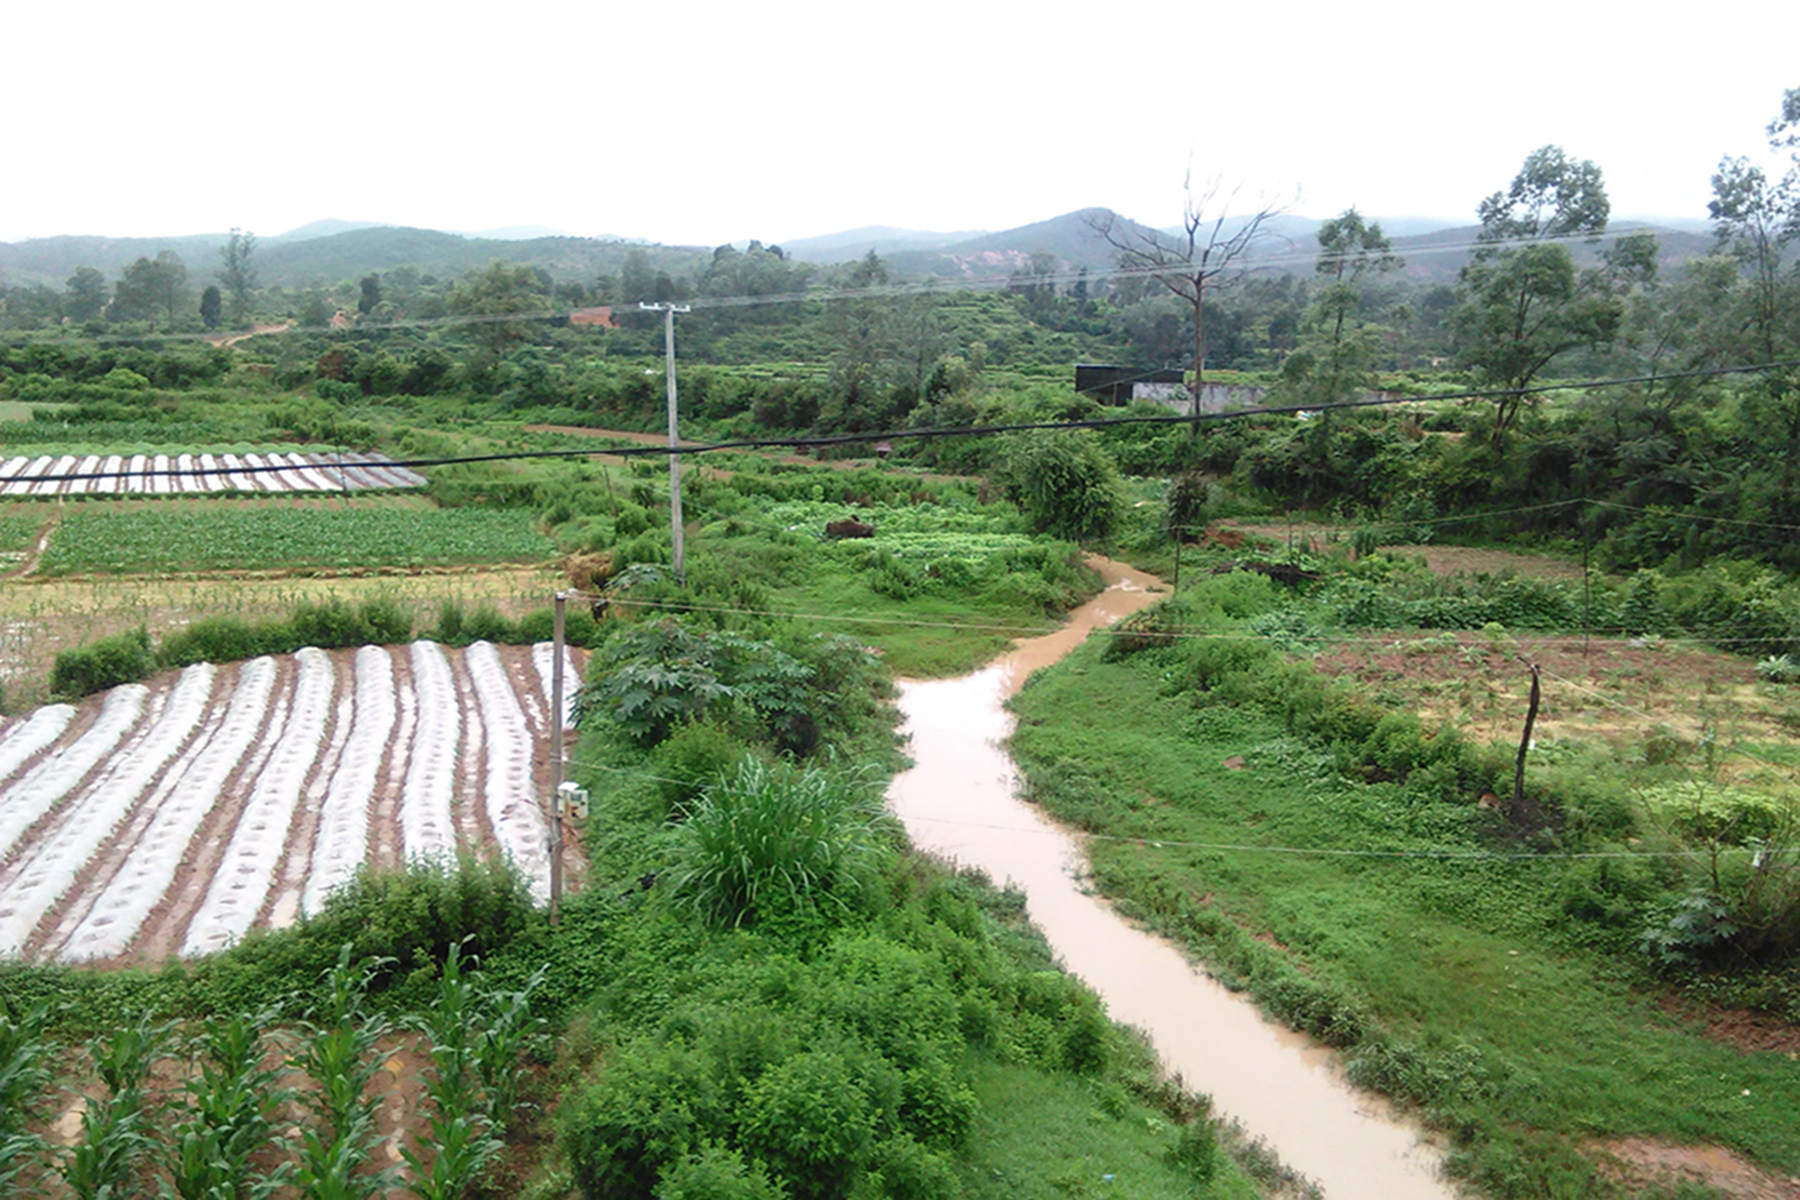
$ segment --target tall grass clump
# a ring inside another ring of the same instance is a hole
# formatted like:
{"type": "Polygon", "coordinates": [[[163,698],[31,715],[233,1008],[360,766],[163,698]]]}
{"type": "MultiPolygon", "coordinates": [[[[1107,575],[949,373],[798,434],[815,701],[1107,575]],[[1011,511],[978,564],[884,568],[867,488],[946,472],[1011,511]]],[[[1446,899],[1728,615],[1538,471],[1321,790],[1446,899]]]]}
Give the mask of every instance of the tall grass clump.
{"type": "Polygon", "coordinates": [[[679,901],[708,923],[729,926],[752,925],[764,918],[824,911],[847,912],[858,906],[875,880],[890,848],[878,794],[864,779],[815,767],[797,768],[746,755],[732,771],[704,790],[681,829],[672,884],[679,901]]]}

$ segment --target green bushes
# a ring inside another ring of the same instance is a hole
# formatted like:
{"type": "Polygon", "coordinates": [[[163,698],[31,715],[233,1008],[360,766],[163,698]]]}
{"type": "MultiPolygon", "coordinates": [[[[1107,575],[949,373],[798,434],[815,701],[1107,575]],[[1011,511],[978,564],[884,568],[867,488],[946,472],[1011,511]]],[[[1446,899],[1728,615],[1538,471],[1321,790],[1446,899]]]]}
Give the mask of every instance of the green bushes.
{"type": "Polygon", "coordinates": [[[55,660],[50,681],[50,691],[58,698],[73,699],[125,683],[137,681],[149,675],[157,665],[147,630],[141,627],[136,630],[101,639],[86,646],[60,652],[55,660]]]}
{"type": "Polygon", "coordinates": [[[580,728],[609,723],[643,749],[664,741],[683,721],[716,720],[749,741],[761,742],[782,753],[806,755],[823,743],[865,732],[876,722],[875,704],[885,688],[877,664],[864,648],[848,638],[788,636],[779,645],[726,631],[696,631],[672,619],[617,628],[589,664],[588,681],[575,698],[575,721],[580,728]]]}
{"type": "Polygon", "coordinates": [[[1019,505],[1034,530],[1080,543],[1105,540],[1117,528],[1124,507],[1116,465],[1091,435],[1038,432],[1008,438],[995,476],[1010,500],[1019,505]]]}
{"type": "MultiPolygon", "coordinates": [[[[149,633],[141,629],[59,653],[50,681],[52,695],[69,701],[123,683],[143,679],[156,670],[202,662],[231,662],[263,655],[291,653],[306,646],[328,649],[404,643],[414,637],[414,618],[389,598],[374,598],[355,603],[335,598],[299,604],[288,619],[257,623],[231,617],[207,617],[164,635],[152,650],[149,633]]],[[[546,642],[553,639],[553,610],[537,609],[513,621],[488,605],[468,613],[454,600],[439,608],[437,623],[426,635],[447,645],[464,646],[480,639],[505,644],[546,642]]],[[[593,645],[601,640],[601,627],[588,610],[577,605],[566,613],[565,638],[569,645],[593,645]]]]}
{"type": "Polygon", "coordinates": [[[1121,1059],[1123,1039],[1080,985],[1003,947],[996,915],[1003,900],[969,882],[932,874],[901,907],[844,918],[838,928],[795,939],[789,930],[737,931],[672,956],[653,939],[654,966],[604,1002],[604,1011],[632,1031],[605,1051],[596,1081],[568,1097],[557,1124],[576,1182],[587,1197],[692,1195],[700,1180],[716,1180],[720,1195],[953,1197],[961,1194],[957,1155],[974,1133],[980,1108],[969,1078],[972,1052],[1061,1071],[1070,1060],[1102,1072],[1121,1059]]]}

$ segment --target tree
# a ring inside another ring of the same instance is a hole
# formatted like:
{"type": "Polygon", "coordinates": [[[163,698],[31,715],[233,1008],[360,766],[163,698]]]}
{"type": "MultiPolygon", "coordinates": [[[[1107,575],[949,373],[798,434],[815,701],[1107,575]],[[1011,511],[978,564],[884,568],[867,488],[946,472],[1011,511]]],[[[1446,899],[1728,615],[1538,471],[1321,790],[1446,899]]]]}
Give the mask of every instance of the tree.
{"type": "Polygon", "coordinates": [[[1184,182],[1183,234],[1177,238],[1125,221],[1110,211],[1088,214],[1087,224],[1117,252],[1121,269],[1144,273],[1190,305],[1193,313],[1192,437],[1198,436],[1206,342],[1203,322],[1204,302],[1209,285],[1218,287],[1229,281],[1228,273],[1257,240],[1266,221],[1284,209],[1266,198],[1249,217],[1227,226],[1236,192],[1220,197],[1220,182],[1216,177],[1196,196],[1190,171],[1184,182]]]}
{"type": "MultiPolygon", "coordinates": [[[[829,310],[828,327],[834,347],[830,362],[830,397],[820,416],[824,426],[855,431],[881,427],[890,415],[880,402],[885,370],[894,350],[893,306],[870,299],[844,299],[834,301],[829,310]]],[[[858,290],[882,287],[890,280],[887,266],[871,248],[867,255],[849,268],[842,279],[845,288],[858,290]]]]}
{"type": "Polygon", "coordinates": [[[107,303],[107,280],[102,271],[83,265],[67,281],[63,312],[73,321],[82,322],[92,321],[100,316],[107,303]]]}
{"type": "MultiPolygon", "coordinates": [[[[1786,90],[1778,116],[1765,129],[1771,150],[1791,152],[1787,169],[1779,180],[1772,180],[1764,169],[1741,157],[1726,157],[1712,180],[1714,197],[1708,206],[1720,246],[1736,260],[1741,275],[1733,321],[1748,337],[1740,352],[1768,364],[1790,355],[1800,338],[1800,279],[1783,265],[1788,245],[1800,236],[1800,88],[1786,90]]],[[[1754,406],[1766,406],[1769,424],[1785,433],[1779,496],[1779,518],[1786,521],[1800,518],[1800,380],[1791,369],[1763,371],[1745,393],[1754,406]]]]}
{"type": "Polygon", "coordinates": [[[1374,330],[1356,319],[1364,303],[1364,279],[1399,269],[1404,261],[1394,254],[1378,223],[1367,223],[1354,207],[1323,223],[1317,235],[1320,247],[1314,273],[1327,280],[1308,314],[1308,326],[1300,348],[1284,363],[1284,375],[1296,384],[1304,403],[1321,405],[1343,400],[1372,383],[1377,344],[1374,330]]]}
{"type": "Polygon", "coordinates": [[[219,323],[222,311],[222,297],[219,287],[210,284],[202,293],[199,310],[202,321],[206,329],[211,330],[216,329],[219,323]]]}
{"type": "Polygon", "coordinates": [[[1492,442],[1497,449],[1522,412],[1529,386],[1554,359],[1575,348],[1609,342],[1617,330],[1622,310],[1604,271],[1577,272],[1563,239],[1604,233],[1610,206],[1597,165],[1568,159],[1559,147],[1545,146],[1530,154],[1506,191],[1493,193],[1479,204],[1481,245],[1460,275],[1457,307],[1450,313],[1458,357],[1481,384],[1497,390],[1492,442]]]}
{"type": "Polygon", "coordinates": [[[114,299],[110,315],[117,320],[151,320],[160,312],[171,326],[175,323],[177,310],[185,308],[187,271],[179,255],[171,250],[163,250],[152,260],[142,256],[125,268],[115,286],[114,299]]]}
{"type": "Polygon", "coordinates": [[[227,243],[219,249],[223,265],[218,274],[219,281],[231,298],[231,321],[234,326],[245,327],[250,324],[252,311],[252,293],[256,284],[256,271],[252,262],[257,243],[254,234],[234,227],[230,230],[227,243]]]}
{"type": "Polygon", "coordinates": [[[372,273],[359,280],[360,294],[357,307],[359,315],[366,316],[382,302],[381,282],[379,274],[372,273]]]}
{"type": "Polygon", "coordinates": [[[470,336],[494,358],[498,358],[508,346],[531,338],[529,318],[549,313],[551,305],[537,276],[530,267],[494,260],[485,269],[473,270],[451,288],[447,302],[450,315],[470,318],[470,336]]]}

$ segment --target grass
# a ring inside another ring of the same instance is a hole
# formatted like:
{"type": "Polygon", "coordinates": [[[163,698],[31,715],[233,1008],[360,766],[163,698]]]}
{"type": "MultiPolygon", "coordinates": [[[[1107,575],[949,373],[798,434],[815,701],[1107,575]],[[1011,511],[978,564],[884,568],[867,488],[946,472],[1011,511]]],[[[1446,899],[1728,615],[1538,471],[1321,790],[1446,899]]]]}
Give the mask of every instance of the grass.
{"type": "Polygon", "coordinates": [[[1274,719],[1218,705],[1168,684],[1167,664],[1154,653],[1107,663],[1093,644],[1033,680],[1016,702],[1021,722],[1012,745],[1038,801],[1083,828],[1149,841],[1090,845],[1095,882],[1132,912],[1172,934],[1278,1014],[1334,1029],[1365,1078],[1420,1104],[1455,1137],[1457,1168],[1503,1195],[1593,1186],[1581,1146],[1596,1138],[1627,1135],[1726,1145],[1785,1174],[1800,1170],[1800,1074],[1784,1054],[1744,1052],[1701,1036],[1664,1013],[1632,968],[1569,937],[1560,891],[1571,864],[1551,857],[1475,862],[1350,858],[1201,848],[1191,843],[1319,848],[1481,848],[1473,805],[1426,801],[1394,784],[1348,784],[1318,748],[1289,735],[1274,719]],[[1242,770],[1222,765],[1242,755],[1242,770]]]}
{"type": "Polygon", "coordinates": [[[981,1104],[960,1179],[966,1195],[1016,1198],[1020,1200],[1102,1200],[1169,1200],[1186,1197],[1255,1197],[1259,1192],[1234,1164],[1223,1163],[1213,1179],[1204,1181],[1172,1160],[1167,1150],[1173,1124],[1168,1114],[1148,1107],[1107,1082],[1037,1071],[978,1057],[971,1065],[971,1085],[981,1104]]]}
{"type": "Polygon", "coordinates": [[[414,566],[527,561],[549,557],[553,547],[537,530],[531,514],[508,510],[464,509],[414,512],[389,508],[355,508],[338,511],[261,507],[240,510],[160,511],[149,509],[116,512],[85,508],[66,515],[39,566],[42,574],[172,572],[215,570],[414,566]]]}

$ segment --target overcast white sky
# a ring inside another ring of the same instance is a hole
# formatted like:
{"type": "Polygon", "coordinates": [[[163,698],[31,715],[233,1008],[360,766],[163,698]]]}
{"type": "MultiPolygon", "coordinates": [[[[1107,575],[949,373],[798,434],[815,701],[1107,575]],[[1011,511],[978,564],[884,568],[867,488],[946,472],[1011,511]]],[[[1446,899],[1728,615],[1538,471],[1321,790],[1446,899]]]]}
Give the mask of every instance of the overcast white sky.
{"type": "Polygon", "coordinates": [[[999,229],[1098,204],[1160,226],[1179,219],[1184,166],[1279,193],[1296,213],[1326,216],[1354,203],[1368,213],[1472,220],[1479,197],[1505,185],[1530,149],[1552,142],[1601,165],[1616,214],[1704,218],[1709,176],[1722,154],[1759,152],[1784,88],[1800,86],[1800,4],[1775,0],[1729,5],[1392,3],[1338,4],[1060,3],[705,3],[662,0],[494,5],[370,2],[324,5],[104,1],[81,5],[15,3],[3,17],[8,101],[0,241],[57,234],[160,235],[246,227],[268,236],[325,216],[465,230],[529,224],[677,243],[780,240],[873,224],[929,229],[999,229]]]}

